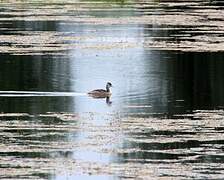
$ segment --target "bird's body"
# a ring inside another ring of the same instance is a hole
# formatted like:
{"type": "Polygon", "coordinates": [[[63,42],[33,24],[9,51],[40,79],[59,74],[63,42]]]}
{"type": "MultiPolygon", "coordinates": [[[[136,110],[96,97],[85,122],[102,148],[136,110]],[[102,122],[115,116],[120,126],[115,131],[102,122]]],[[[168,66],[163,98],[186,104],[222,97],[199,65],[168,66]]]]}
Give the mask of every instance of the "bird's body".
{"type": "Polygon", "coordinates": [[[96,98],[103,98],[110,97],[112,93],[110,91],[110,87],[112,87],[112,85],[109,81],[106,86],[106,90],[102,89],[98,89],[88,92],[88,96],[89,95],[96,98]]]}

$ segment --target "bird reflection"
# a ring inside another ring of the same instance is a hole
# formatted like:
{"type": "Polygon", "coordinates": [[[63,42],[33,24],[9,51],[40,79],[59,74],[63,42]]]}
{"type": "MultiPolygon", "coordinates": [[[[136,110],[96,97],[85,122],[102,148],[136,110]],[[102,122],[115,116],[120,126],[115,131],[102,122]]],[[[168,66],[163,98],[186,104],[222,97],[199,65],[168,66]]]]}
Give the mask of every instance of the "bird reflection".
{"type": "Polygon", "coordinates": [[[110,96],[104,97],[94,96],[89,96],[95,99],[104,99],[105,98],[106,99],[106,103],[109,107],[110,106],[112,105],[112,101],[110,100],[110,96]]]}
{"type": "Polygon", "coordinates": [[[107,97],[106,98],[106,102],[108,106],[111,106],[112,105],[112,101],[110,101],[110,96],[109,96],[107,97]]]}

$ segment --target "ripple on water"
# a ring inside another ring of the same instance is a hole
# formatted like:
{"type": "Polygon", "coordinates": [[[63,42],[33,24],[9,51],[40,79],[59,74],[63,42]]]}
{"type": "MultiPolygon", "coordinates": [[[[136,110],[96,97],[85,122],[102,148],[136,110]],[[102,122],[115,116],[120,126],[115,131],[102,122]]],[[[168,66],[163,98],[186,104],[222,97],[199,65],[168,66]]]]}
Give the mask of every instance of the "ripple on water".
{"type": "Polygon", "coordinates": [[[85,175],[106,176],[112,176],[131,178],[145,177],[149,178],[162,177],[170,178],[174,177],[185,178],[219,178],[224,175],[221,170],[224,161],[223,146],[223,130],[224,125],[222,121],[224,113],[223,111],[196,111],[191,114],[181,115],[176,119],[154,118],[118,117],[112,113],[107,115],[108,122],[103,125],[94,123],[94,113],[75,114],[61,113],[52,113],[36,115],[22,114],[1,114],[0,129],[1,127],[0,135],[1,139],[0,152],[1,161],[0,166],[2,170],[0,174],[1,179],[10,177],[15,178],[44,178],[55,175],[59,177],[67,174],[73,177],[77,177],[85,175]],[[84,155],[89,153],[89,157],[84,155]]]}
{"type": "Polygon", "coordinates": [[[0,52],[19,55],[34,55],[51,54],[65,55],[68,51],[76,49],[81,51],[84,50],[101,50],[105,51],[117,49],[131,49],[144,47],[144,49],[197,52],[212,52],[223,51],[224,43],[223,34],[224,30],[223,21],[223,12],[222,5],[208,1],[208,2],[197,1],[175,2],[171,1],[153,2],[146,2],[120,1],[108,3],[102,2],[75,2],[65,3],[62,1],[53,1],[51,4],[44,1],[38,1],[38,3],[24,2],[18,2],[1,2],[2,8],[3,9],[0,13],[3,16],[0,21],[1,24],[0,29],[4,32],[1,36],[0,52]],[[84,35],[69,32],[56,32],[50,29],[43,31],[38,29],[38,25],[41,21],[47,23],[53,22],[57,25],[72,26],[71,30],[81,26],[89,28],[94,27],[100,30],[103,26],[116,30],[116,26],[124,26],[127,28],[136,28],[140,30],[144,29],[148,31],[149,35],[141,34],[143,40],[138,39],[133,42],[132,40],[120,41],[120,40],[113,42],[109,41],[105,42],[99,41],[92,31],[84,35]],[[27,22],[28,28],[23,28],[19,22],[27,22]],[[16,28],[7,24],[14,24],[18,22],[16,28]],[[159,30],[162,33],[152,33],[159,30]]]}
{"type": "MultiPolygon", "coordinates": [[[[158,57],[142,57],[142,51],[146,54],[153,49],[158,50],[202,52],[215,52],[224,50],[224,43],[223,6],[217,1],[202,1],[192,0],[184,2],[162,1],[114,1],[110,3],[101,1],[83,1],[79,2],[55,0],[50,2],[44,1],[12,1],[1,1],[0,22],[0,52],[3,56],[2,75],[2,90],[20,88],[36,90],[35,87],[49,90],[65,87],[65,91],[73,86],[80,85],[82,80],[88,80],[92,73],[97,81],[101,78],[100,68],[119,69],[111,75],[107,72],[112,80],[115,75],[118,83],[128,80],[132,86],[130,93],[126,88],[127,84],[120,86],[125,93],[120,92],[120,98],[115,94],[113,103],[120,100],[124,102],[118,110],[109,114],[106,106],[104,114],[100,112],[72,113],[60,112],[71,107],[76,112],[90,110],[85,106],[102,107],[101,101],[92,101],[88,99],[71,101],[55,101],[51,99],[49,104],[45,101],[26,101],[12,97],[2,97],[1,102],[8,107],[5,112],[12,111],[12,105],[24,107],[20,109],[34,111],[34,114],[24,113],[0,113],[0,179],[7,179],[76,179],[86,178],[107,179],[111,178],[148,179],[156,179],[160,178],[169,179],[222,179],[224,175],[224,156],[223,152],[224,136],[223,110],[217,111],[200,110],[181,115],[175,115],[171,118],[164,117],[164,114],[155,114],[154,107],[168,102],[163,100],[163,94],[167,95],[164,89],[159,87],[169,87],[166,83],[166,78],[190,81],[186,89],[192,89],[192,85],[201,79],[198,74],[205,75],[198,68],[204,60],[204,56],[200,57],[200,63],[196,60],[188,64],[192,57],[187,55],[183,66],[170,65],[170,71],[178,71],[167,77],[158,57]],[[86,65],[95,61],[92,67],[97,69],[86,75],[86,65]],[[56,55],[71,56],[72,63],[63,63],[69,59],[61,59],[56,55]],[[38,114],[38,107],[45,113],[47,108],[59,112],[38,114]],[[45,69],[45,62],[52,64],[56,61],[60,63],[45,69]],[[189,72],[185,74],[180,73],[183,78],[179,79],[179,70],[189,72]],[[55,103],[61,104],[59,110],[55,107],[55,103]],[[26,78],[34,73],[38,75],[31,78],[26,78]],[[74,65],[74,68],[57,68],[64,66],[68,67],[74,65]],[[193,68],[184,69],[185,64],[193,68]],[[123,114],[119,113],[121,108],[125,109],[123,114]],[[150,77],[147,81],[143,81],[145,76],[150,77]],[[129,73],[121,73],[125,68],[129,73]],[[15,72],[11,71],[11,67],[15,67],[15,72]],[[22,74],[19,67],[24,67],[22,74]],[[45,72],[52,72],[46,77],[45,72]],[[35,62],[36,66],[28,65],[35,62]],[[193,71],[194,77],[189,77],[193,71]],[[136,79],[136,73],[141,75],[136,79]],[[18,84],[17,77],[21,78],[18,84]],[[27,67],[32,67],[29,72],[27,67]],[[7,73],[4,69],[10,69],[7,73]]],[[[194,104],[198,99],[209,98],[213,101],[217,100],[214,95],[219,94],[212,90],[217,88],[220,95],[222,90],[220,75],[222,64],[213,60],[213,54],[208,54],[213,63],[207,63],[202,69],[210,75],[205,78],[212,82],[205,85],[212,88],[205,91],[213,94],[212,98],[208,96],[200,96],[192,100],[194,104]],[[216,74],[206,66],[220,67],[220,71],[216,74]],[[218,81],[217,86],[212,84],[214,79],[218,81]]],[[[174,97],[174,106],[180,106],[188,98],[180,99],[174,97]]],[[[194,90],[193,96],[198,96],[199,86],[204,89],[204,84],[197,83],[194,90]]],[[[51,94],[53,96],[70,96],[71,94],[51,94]]],[[[84,84],[96,83],[91,79],[84,84]]],[[[216,60],[221,60],[221,53],[216,60]]],[[[30,96],[40,95],[35,93],[30,96]]]]}

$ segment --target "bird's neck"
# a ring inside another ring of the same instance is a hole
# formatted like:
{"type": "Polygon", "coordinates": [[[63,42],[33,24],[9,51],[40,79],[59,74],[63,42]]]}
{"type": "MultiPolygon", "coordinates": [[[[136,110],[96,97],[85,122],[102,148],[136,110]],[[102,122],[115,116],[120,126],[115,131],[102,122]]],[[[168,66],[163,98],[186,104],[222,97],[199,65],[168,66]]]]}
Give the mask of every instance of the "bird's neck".
{"type": "Polygon", "coordinates": [[[109,92],[110,92],[110,89],[107,85],[106,87],[106,91],[109,92]]]}

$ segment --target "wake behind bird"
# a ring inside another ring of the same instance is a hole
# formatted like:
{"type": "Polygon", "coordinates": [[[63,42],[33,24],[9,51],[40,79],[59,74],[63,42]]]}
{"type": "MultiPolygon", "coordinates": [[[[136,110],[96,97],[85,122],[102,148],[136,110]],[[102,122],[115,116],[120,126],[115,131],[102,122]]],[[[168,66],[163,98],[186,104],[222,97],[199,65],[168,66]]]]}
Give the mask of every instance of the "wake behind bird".
{"type": "Polygon", "coordinates": [[[86,94],[86,93],[70,92],[46,92],[42,91],[44,92],[38,91],[0,91],[0,97],[26,97],[43,96],[49,97],[51,96],[55,97],[72,96],[85,96],[86,94]]]}

